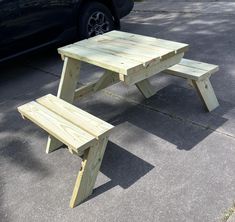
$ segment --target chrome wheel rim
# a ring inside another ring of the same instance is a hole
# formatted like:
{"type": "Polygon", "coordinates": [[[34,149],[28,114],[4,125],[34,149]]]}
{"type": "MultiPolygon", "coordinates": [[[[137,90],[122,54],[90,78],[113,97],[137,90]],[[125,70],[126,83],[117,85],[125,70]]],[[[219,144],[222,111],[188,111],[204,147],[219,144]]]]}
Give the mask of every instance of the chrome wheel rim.
{"type": "Polygon", "coordinates": [[[110,24],[106,16],[103,12],[94,12],[90,17],[88,21],[87,30],[89,38],[90,37],[98,35],[103,34],[106,32],[110,31],[110,24]]]}

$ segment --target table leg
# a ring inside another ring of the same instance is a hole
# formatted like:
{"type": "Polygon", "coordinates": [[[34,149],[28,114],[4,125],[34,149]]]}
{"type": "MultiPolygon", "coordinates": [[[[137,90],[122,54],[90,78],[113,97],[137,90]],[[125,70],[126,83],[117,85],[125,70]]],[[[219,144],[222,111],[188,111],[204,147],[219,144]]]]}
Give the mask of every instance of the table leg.
{"type": "MultiPolygon", "coordinates": [[[[81,62],[77,60],[71,58],[65,57],[62,73],[60,82],[58,90],[57,97],[58,97],[68,102],[73,103],[76,86],[79,78],[81,62]]],[[[46,153],[49,153],[59,148],[63,144],[55,138],[51,136],[49,136],[46,149],[46,153]]]]}
{"type": "Polygon", "coordinates": [[[144,80],[143,80],[135,84],[139,90],[143,95],[145,98],[149,98],[155,94],[156,93],[149,81],[150,80],[146,79],[144,80]]]}

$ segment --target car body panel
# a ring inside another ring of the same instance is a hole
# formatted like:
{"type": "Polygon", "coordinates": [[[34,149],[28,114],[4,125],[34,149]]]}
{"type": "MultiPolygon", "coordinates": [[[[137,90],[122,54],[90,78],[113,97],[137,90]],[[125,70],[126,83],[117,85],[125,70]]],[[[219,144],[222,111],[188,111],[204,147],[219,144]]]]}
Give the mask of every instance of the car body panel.
{"type": "MultiPolygon", "coordinates": [[[[79,7],[83,4],[91,1],[85,0],[11,0],[0,0],[0,61],[2,61],[23,53],[39,48],[52,43],[59,42],[64,39],[68,38],[72,39],[76,37],[77,21],[79,17],[79,7]]],[[[117,21],[122,17],[130,12],[133,6],[133,0],[96,0],[106,5],[110,10],[117,21]]]]}

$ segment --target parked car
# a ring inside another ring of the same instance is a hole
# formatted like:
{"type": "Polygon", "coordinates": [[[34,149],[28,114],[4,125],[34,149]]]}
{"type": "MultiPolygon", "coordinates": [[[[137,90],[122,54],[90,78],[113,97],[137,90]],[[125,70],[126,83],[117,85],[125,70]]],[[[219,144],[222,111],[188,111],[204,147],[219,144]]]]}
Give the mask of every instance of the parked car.
{"type": "Polygon", "coordinates": [[[55,43],[63,42],[63,41],[88,38],[96,35],[101,34],[120,27],[120,19],[129,13],[132,9],[134,4],[132,0],[0,0],[0,62],[2,61],[33,50],[55,43]]]}

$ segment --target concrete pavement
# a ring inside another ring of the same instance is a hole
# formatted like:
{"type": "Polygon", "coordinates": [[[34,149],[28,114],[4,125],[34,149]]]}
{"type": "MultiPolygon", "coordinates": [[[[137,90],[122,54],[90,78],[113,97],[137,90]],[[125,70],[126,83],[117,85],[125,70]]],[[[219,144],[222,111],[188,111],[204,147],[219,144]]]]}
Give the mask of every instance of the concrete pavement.
{"type": "Polygon", "coordinates": [[[228,222],[235,222],[235,214],[233,214],[228,220],[228,222]]]}
{"type": "MultiPolygon", "coordinates": [[[[83,99],[77,103],[83,109],[117,126],[110,139],[94,193],[89,200],[74,209],[68,207],[70,197],[80,163],[80,158],[70,155],[64,148],[49,155],[45,155],[46,134],[30,123],[22,120],[16,110],[17,106],[47,93],[56,93],[62,66],[62,62],[55,51],[49,50],[25,57],[1,67],[2,77],[0,81],[0,207],[0,221],[103,221],[117,221],[204,222],[220,221],[225,211],[232,206],[235,196],[235,171],[235,71],[234,67],[235,49],[235,15],[232,9],[234,2],[201,2],[156,1],[152,0],[136,4],[134,11],[122,21],[122,30],[152,36],[189,43],[190,49],[186,57],[220,65],[220,71],[211,78],[221,106],[211,113],[205,112],[195,92],[187,86],[183,80],[161,74],[151,79],[153,86],[160,91],[152,98],[145,100],[135,87],[128,87],[118,84],[92,96],[83,99]],[[209,8],[213,4],[217,4],[220,11],[209,8]]],[[[101,75],[101,70],[84,64],[82,68],[82,82],[89,82],[101,75]]]]}

